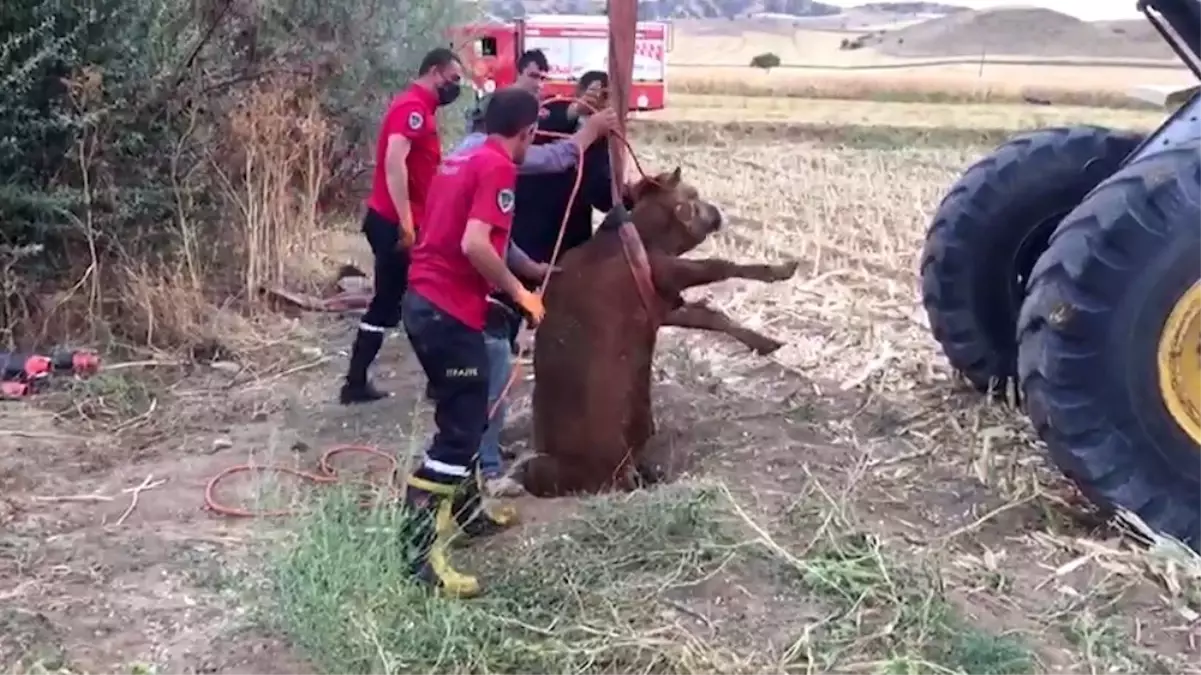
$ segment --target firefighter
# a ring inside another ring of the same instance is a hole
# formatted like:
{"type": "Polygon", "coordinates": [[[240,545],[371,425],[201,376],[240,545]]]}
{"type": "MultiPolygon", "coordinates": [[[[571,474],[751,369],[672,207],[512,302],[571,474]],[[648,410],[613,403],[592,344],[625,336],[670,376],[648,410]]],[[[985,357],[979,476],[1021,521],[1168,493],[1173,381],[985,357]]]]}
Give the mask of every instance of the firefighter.
{"type": "Polygon", "coordinates": [[[436,48],[427,53],[420,64],[418,76],[411,86],[392,100],[384,116],[376,147],[373,182],[362,227],[374,255],[374,296],[361,321],[352,349],[348,372],[340,393],[340,403],[350,404],[376,401],[389,395],[373,386],[368,377],[368,370],[378,353],[387,330],[397,327],[400,317],[400,301],[405,291],[409,265],[409,250],[413,244],[416,230],[422,226],[430,183],[441,161],[441,147],[436,116],[436,110],[457,100],[461,90],[462,66],[454,52],[446,48],[436,48]]]}
{"type": "Polygon", "coordinates": [[[484,338],[489,292],[496,287],[513,299],[534,325],[540,321],[544,312],[540,297],[525,288],[503,262],[514,214],[517,170],[533,140],[540,106],[533,94],[515,87],[494,93],[485,113],[486,142],[475,148],[447,159],[433,179],[421,237],[413,250],[408,287],[402,302],[402,324],[428,380],[434,401],[436,431],[419,467],[408,477],[405,502],[414,511],[411,532],[416,545],[413,572],[421,579],[455,596],[471,596],[480,592],[477,581],[450,568],[447,558],[447,543],[460,527],[469,533],[482,533],[506,526],[510,521],[480,507],[474,460],[488,420],[488,360],[484,338]]]}

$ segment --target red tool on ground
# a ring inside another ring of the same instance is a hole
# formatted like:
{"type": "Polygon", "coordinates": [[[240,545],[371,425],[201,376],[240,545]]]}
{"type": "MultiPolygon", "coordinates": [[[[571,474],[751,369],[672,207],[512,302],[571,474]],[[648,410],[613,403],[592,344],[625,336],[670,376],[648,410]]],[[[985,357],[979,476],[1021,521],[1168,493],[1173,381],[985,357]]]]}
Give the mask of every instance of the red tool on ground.
{"type": "Polygon", "coordinates": [[[95,352],[88,350],[57,350],[49,355],[30,353],[0,352],[0,398],[20,398],[31,394],[36,383],[49,376],[69,374],[84,377],[94,374],[100,368],[100,358],[95,352]]]}

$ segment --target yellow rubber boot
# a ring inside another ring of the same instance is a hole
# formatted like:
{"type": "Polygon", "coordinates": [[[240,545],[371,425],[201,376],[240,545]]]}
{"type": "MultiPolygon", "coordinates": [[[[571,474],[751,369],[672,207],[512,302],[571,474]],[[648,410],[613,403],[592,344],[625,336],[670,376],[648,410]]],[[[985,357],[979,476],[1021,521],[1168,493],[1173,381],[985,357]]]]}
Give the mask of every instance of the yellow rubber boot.
{"type": "Polygon", "coordinates": [[[513,505],[486,505],[482,498],[481,476],[477,473],[474,479],[466,482],[455,496],[453,510],[456,521],[464,534],[472,538],[481,538],[490,536],[518,524],[518,512],[513,505]]]}
{"type": "Polygon", "coordinates": [[[410,475],[407,481],[405,503],[412,509],[413,520],[410,524],[409,540],[413,548],[410,566],[413,575],[448,597],[469,598],[478,596],[481,592],[481,587],[476,577],[461,573],[454,569],[450,561],[449,548],[454,540],[462,537],[455,513],[457,486],[444,484],[410,475]]]}

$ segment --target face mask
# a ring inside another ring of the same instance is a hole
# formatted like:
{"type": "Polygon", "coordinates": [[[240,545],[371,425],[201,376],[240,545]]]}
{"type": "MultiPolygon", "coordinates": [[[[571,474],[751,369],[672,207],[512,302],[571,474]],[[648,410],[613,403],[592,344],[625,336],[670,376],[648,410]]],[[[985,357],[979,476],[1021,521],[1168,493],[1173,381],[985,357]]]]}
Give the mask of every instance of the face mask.
{"type": "Polygon", "coordinates": [[[454,102],[460,94],[461,90],[461,84],[453,82],[447,82],[438,86],[436,90],[438,98],[438,105],[444,106],[454,102]]]}

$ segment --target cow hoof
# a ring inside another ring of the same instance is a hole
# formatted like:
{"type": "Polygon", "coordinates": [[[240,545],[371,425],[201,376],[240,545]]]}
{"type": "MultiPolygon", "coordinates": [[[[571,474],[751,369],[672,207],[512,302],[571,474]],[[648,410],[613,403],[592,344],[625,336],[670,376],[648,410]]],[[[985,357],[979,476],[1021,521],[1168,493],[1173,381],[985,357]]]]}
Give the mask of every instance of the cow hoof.
{"type": "Polygon", "coordinates": [[[773,266],[773,281],[781,281],[789,279],[793,277],[799,267],[799,261],[791,261],[791,262],[773,266]]]}
{"type": "Polygon", "coordinates": [[[638,464],[634,469],[637,485],[642,488],[653,486],[665,482],[667,475],[657,467],[647,464],[638,464]]]}
{"type": "Polygon", "coordinates": [[[784,343],[774,340],[766,339],[762,342],[751,346],[753,350],[757,355],[764,356],[770,355],[784,346],[784,343]]]}

